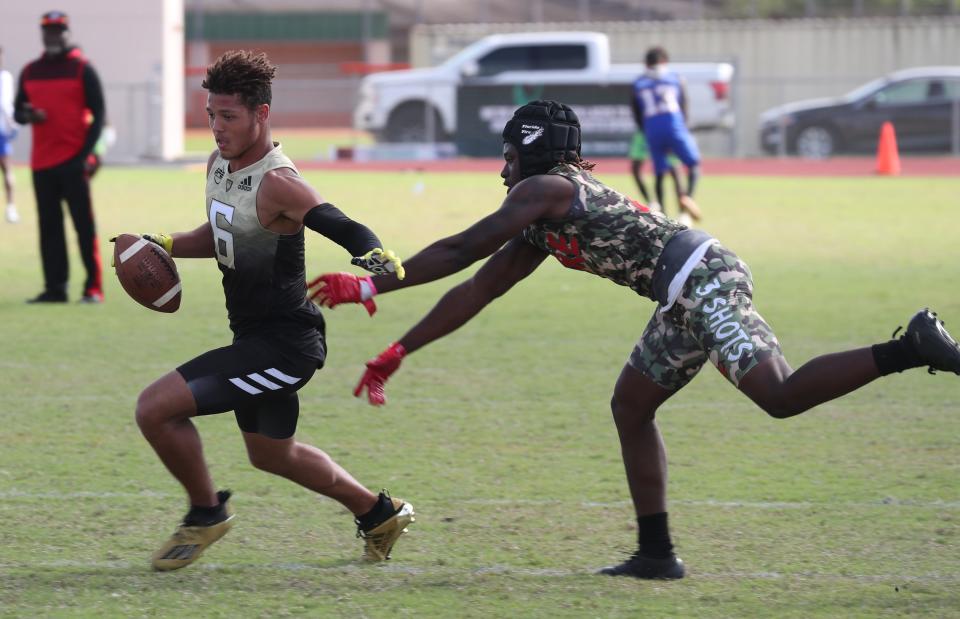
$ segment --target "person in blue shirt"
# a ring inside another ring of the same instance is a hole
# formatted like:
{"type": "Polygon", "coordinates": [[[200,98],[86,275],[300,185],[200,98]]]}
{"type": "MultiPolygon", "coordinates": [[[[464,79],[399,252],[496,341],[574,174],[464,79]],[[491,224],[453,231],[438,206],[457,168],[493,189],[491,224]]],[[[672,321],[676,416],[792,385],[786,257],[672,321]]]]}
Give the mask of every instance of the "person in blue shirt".
{"type": "Polygon", "coordinates": [[[692,197],[699,171],[700,155],[696,142],[686,126],[687,110],[687,97],[683,81],[667,67],[668,55],[663,47],[653,47],[647,51],[645,58],[646,72],[637,79],[633,88],[633,113],[638,126],[644,133],[654,167],[657,203],[664,204],[663,193],[664,176],[673,169],[668,158],[671,153],[683,163],[687,171],[687,182],[685,190],[678,190],[680,211],[695,220],[699,220],[701,213],[692,197]]]}

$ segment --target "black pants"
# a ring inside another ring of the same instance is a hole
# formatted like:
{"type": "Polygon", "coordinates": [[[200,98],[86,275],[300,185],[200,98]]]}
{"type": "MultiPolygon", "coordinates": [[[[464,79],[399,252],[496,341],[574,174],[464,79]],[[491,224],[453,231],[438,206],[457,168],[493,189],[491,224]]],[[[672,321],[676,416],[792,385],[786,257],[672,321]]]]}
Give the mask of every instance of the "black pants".
{"type": "Polygon", "coordinates": [[[42,264],[46,291],[66,294],[69,271],[62,203],[66,200],[77,235],[81,257],[87,274],[83,289],[84,293],[102,293],[102,268],[96,234],[89,181],[81,162],[71,160],[61,165],[33,172],[33,185],[37,203],[42,264]]]}

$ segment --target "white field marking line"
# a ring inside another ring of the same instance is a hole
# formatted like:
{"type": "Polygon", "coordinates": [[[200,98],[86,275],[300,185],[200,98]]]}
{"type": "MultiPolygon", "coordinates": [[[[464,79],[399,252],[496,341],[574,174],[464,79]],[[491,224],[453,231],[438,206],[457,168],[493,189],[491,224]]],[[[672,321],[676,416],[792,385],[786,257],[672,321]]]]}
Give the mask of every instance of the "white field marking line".
{"type": "MultiPolygon", "coordinates": [[[[19,402],[26,401],[31,403],[48,402],[75,402],[82,401],[86,402],[107,401],[111,401],[116,402],[117,398],[115,394],[104,395],[96,394],[23,394],[24,395],[7,393],[0,395],[0,402],[19,402]]],[[[51,372],[51,367],[38,365],[36,369],[42,369],[47,372],[51,372]]],[[[65,368],[68,366],[64,365],[59,368],[65,368]]],[[[129,410],[134,410],[132,405],[129,410]]],[[[0,369],[4,368],[0,363],[0,369]]]]}
{"type": "Polygon", "coordinates": [[[97,499],[112,499],[167,498],[175,495],[150,491],[144,491],[135,493],[127,492],[113,492],[81,491],[58,493],[60,492],[33,492],[14,490],[0,491],[0,500],[33,499],[59,499],[68,500],[88,498],[97,499]]]}
{"type": "MultiPolygon", "coordinates": [[[[679,499],[670,502],[671,505],[680,505],[700,507],[740,508],[757,509],[798,509],[856,507],[870,508],[899,507],[942,509],[960,509],[960,501],[922,501],[887,499],[870,502],[783,502],[696,500],[679,499]]],[[[63,500],[84,499],[127,499],[180,497],[180,495],[152,491],[132,492],[93,491],[57,492],[35,492],[14,490],[0,491],[0,500],[10,500],[59,499],[63,500]]],[[[487,506],[544,506],[571,505],[567,500],[452,498],[438,501],[427,501],[427,504],[446,506],[464,504],[487,506]]],[[[585,508],[614,508],[629,507],[631,503],[625,500],[612,502],[580,501],[574,504],[585,508]]],[[[267,499],[252,495],[241,495],[242,502],[259,502],[267,499]]],[[[317,497],[323,501],[327,497],[317,497]]]]}
{"type": "MultiPolygon", "coordinates": [[[[712,499],[699,500],[691,499],[668,500],[668,505],[768,509],[796,509],[854,507],[908,507],[931,508],[960,509],[960,501],[922,501],[887,499],[870,502],[804,502],[724,501],[712,499]]],[[[467,499],[454,499],[448,502],[456,504],[493,505],[543,506],[569,505],[570,501],[559,500],[513,499],[467,499]]],[[[594,508],[604,508],[627,507],[631,505],[628,500],[608,502],[581,501],[577,504],[581,507],[594,508]]]]}
{"type": "MultiPolygon", "coordinates": [[[[529,568],[498,564],[468,568],[446,567],[432,567],[426,568],[413,566],[355,564],[324,566],[294,562],[277,563],[200,563],[190,568],[210,572],[228,570],[232,573],[245,570],[261,573],[265,570],[325,574],[365,574],[373,570],[395,574],[434,577],[491,575],[510,576],[525,576],[543,578],[561,578],[595,575],[600,566],[593,566],[575,569],[545,568],[529,568]]],[[[842,574],[823,572],[805,572],[793,574],[774,572],[694,572],[688,574],[687,580],[732,580],[751,579],[756,580],[835,581],[900,584],[905,583],[960,583],[960,574],[933,573],[929,574],[842,574]]],[[[85,561],[69,559],[28,563],[0,563],[0,570],[68,569],[75,568],[131,572],[132,577],[139,574],[149,578],[157,577],[149,568],[146,561],[85,561]]],[[[657,585],[666,586],[665,581],[656,581],[657,585]]]]}

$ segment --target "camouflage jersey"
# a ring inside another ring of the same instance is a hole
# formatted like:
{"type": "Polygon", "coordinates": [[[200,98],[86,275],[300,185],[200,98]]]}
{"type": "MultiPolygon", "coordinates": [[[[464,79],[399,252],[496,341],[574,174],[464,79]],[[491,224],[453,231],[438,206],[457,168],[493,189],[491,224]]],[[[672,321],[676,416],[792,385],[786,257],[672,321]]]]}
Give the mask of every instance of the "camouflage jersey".
{"type": "Polygon", "coordinates": [[[521,235],[525,241],[557,258],[567,268],[586,271],[630,288],[642,296],[653,299],[652,280],[658,260],[665,246],[675,234],[688,228],[615,191],[599,181],[588,172],[570,164],[560,164],[547,173],[571,179],[577,189],[567,218],[560,220],[542,220],[535,222],[524,229],[521,235]]]}

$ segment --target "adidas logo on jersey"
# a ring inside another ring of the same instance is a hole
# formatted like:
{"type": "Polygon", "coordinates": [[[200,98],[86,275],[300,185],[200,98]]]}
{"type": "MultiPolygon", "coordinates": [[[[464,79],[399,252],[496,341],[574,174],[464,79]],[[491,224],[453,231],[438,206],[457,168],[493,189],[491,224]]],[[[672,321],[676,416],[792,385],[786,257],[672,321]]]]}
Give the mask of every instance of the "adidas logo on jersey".
{"type": "Polygon", "coordinates": [[[247,176],[240,181],[238,185],[238,189],[249,192],[252,191],[252,176],[247,176]]]}

